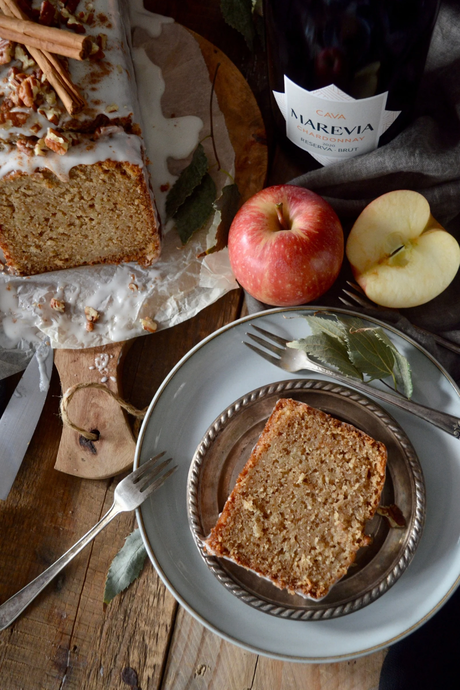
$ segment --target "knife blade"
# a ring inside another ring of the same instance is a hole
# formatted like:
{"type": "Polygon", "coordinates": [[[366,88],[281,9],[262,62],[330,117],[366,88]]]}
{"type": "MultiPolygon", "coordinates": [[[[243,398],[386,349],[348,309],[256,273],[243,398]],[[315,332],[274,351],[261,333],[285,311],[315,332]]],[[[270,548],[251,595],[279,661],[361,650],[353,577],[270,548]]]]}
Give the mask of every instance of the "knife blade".
{"type": "Polygon", "coordinates": [[[43,343],[39,347],[26,368],[0,420],[0,500],[6,500],[13,484],[41,414],[48,390],[53,366],[53,351],[49,343],[43,343]]]}

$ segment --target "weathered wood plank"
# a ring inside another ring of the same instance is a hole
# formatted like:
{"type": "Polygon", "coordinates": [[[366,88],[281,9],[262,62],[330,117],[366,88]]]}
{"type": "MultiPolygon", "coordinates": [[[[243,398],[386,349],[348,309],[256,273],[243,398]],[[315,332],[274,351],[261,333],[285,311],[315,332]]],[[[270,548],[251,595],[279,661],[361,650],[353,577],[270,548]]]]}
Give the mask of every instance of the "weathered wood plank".
{"type": "MultiPolygon", "coordinates": [[[[162,690],[249,690],[252,685],[258,657],[224,640],[208,630],[184,610],[180,608],[177,618],[171,646],[171,653],[168,659],[162,690]]],[[[264,690],[272,689],[271,682],[265,686],[264,690]]]]}
{"type": "MultiPolygon", "coordinates": [[[[127,687],[122,675],[125,668],[134,671],[141,687],[156,690],[160,683],[177,605],[164,587],[150,564],[136,583],[104,609],[102,602],[106,573],[113,558],[134,526],[134,515],[121,515],[99,535],[37,599],[10,628],[0,633],[0,687],[4,690],[106,689],[123,690],[127,687]]],[[[58,414],[60,391],[58,378],[55,372],[40,422],[8,500],[0,503],[0,555],[0,602],[4,601],[46,568],[89,529],[110,506],[118,478],[113,480],[84,480],[56,471],[54,467],[61,430],[58,414]]],[[[138,407],[147,405],[163,379],[186,352],[215,329],[237,318],[241,304],[240,291],[233,291],[193,319],[177,327],[140,339],[128,355],[124,378],[125,397],[138,407]]]]}

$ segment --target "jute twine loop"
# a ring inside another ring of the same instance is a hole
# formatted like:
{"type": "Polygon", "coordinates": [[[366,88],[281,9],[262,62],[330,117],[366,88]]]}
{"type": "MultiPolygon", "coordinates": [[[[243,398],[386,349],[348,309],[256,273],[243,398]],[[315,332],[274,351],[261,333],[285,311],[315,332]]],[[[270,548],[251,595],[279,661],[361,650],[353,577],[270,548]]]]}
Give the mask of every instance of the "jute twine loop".
{"type": "Polygon", "coordinates": [[[70,427],[76,431],[82,436],[88,440],[95,441],[99,439],[99,435],[78,426],[70,419],[68,412],[68,407],[72,398],[78,390],[89,388],[95,388],[103,391],[109,395],[124,409],[131,415],[137,418],[137,427],[139,424],[140,420],[144,418],[147,408],[143,410],[139,410],[110,390],[106,385],[95,382],[79,383],[72,386],[63,394],[60,405],[60,413],[64,424],[70,427]]]}

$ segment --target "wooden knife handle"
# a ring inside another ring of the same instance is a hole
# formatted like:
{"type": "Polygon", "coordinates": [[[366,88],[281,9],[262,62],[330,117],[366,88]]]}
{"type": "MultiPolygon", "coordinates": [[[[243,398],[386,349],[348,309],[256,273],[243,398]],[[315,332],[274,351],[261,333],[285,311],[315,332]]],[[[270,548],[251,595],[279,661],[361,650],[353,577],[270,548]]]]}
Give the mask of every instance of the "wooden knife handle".
{"type": "MultiPolygon", "coordinates": [[[[135,441],[125,412],[113,398],[102,390],[91,388],[82,388],[76,392],[69,404],[68,412],[71,420],[81,428],[98,433],[100,437],[95,441],[89,441],[71,427],[64,424],[55,467],[57,470],[83,478],[102,479],[116,475],[131,467],[134,457],[135,441]]],[[[123,359],[132,341],[81,350],[55,349],[55,362],[60,378],[63,393],[76,383],[102,382],[113,392],[122,397],[121,387],[121,368],[123,359]]]]}

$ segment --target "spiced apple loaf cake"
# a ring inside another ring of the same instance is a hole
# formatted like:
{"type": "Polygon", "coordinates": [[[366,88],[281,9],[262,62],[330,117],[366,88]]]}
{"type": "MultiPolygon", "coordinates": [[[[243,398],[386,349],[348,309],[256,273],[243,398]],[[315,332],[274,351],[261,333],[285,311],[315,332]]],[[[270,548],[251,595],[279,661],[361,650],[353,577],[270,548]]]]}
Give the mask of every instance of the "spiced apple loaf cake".
{"type": "Polygon", "coordinates": [[[372,518],[378,506],[385,479],[387,453],[384,444],[373,439],[358,429],[306,404],[289,399],[281,399],[277,403],[255,447],[205,544],[206,551],[214,555],[226,558],[268,579],[277,587],[315,599],[323,598],[338,580],[345,575],[359,548],[370,543],[365,531],[366,522],[372,518]]]}
{"type": "Polygon", "coordinates": [[[26,8],[30,19],[41,21],[43,16],[49,24],[86,33],[93,38],[92,55],[85,61],[59,59],[81,96],[85,106],[70,112],[31,55],[23,46],[2,41],[0,45],[0,228],[0,245],[10,269],[23,276],[89,264],[137,261],[143,265],[151,265],[160,255],[160,229],[145,162],[135,81],[129,48],[129,25],[125,19],[125,4],[111,0],[45,0],[37,5],[23,1],[21,7],[26,8]]]}

